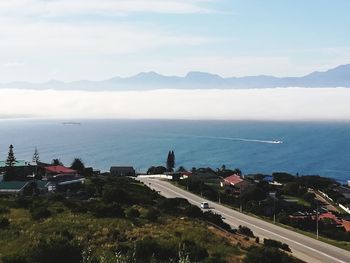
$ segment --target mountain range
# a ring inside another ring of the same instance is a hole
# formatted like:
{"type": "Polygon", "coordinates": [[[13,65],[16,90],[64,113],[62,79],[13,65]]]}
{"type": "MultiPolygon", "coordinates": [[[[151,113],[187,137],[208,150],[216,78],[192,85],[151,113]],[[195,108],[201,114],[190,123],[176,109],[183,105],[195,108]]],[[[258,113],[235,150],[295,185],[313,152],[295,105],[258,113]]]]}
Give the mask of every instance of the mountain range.
{"type": "Polygon", "coordinates": [[[64,82],[53,80],[43,83],[37,84],[25,82],[14,82],[6,84],[0,84],[0,88],[23,89],[45,90],[49,89],[60,90],[90,90],[97,91],[120,90],[140,90],[163,89],[238,89],[261,88],[292,87],[306,87],[310,88],[319,87],[345,87],[350,88],[350,63],[322,72],[317,71],[301,77],[279,77],[263,75],[240,77],[224,77],[214,74],[202,72],[189,72],[185,77],[173,76],[166,76],[153,72],[143,72],[133,76],[124,78],[117,77],[101,81],[91,81],[85,80],[70,82],[64,82]]]}

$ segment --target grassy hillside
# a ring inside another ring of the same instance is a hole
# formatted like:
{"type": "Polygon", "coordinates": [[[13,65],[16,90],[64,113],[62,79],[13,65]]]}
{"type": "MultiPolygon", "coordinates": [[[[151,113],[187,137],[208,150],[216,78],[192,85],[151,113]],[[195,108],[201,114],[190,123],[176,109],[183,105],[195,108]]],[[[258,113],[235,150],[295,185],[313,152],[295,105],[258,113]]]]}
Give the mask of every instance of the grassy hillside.
{"type": "Polygon", "coordinates": [[[275,248],[268,248],[255,244],[255,239],[236,233],[217,216],[210,213],[203,213],[200,209],[189,204],[185,199],[165,199],[138,182],[127,178],[101,179],[89,179],[81,191],[67,195],[58,194],[42,196],[14,198],[10,197],[0,197],[0,262],[7,263],[20,263],[63,262],[67,263],[142,262],[273,262],[258,260],[253,257],[259,255],[263,258],[266,253],[275,255],[280,262],[299,262],[275,248]],[[220,230],[212,225],[218,225],[227,231],[220,230]]]}

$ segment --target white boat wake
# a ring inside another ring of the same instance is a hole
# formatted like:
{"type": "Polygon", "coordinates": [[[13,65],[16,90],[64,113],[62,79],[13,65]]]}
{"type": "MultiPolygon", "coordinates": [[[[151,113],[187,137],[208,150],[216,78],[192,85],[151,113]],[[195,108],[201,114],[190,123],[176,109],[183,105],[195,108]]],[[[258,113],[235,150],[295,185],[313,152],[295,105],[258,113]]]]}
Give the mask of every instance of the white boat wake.
{"type": "Polygon", "coordinates": [[[242,138],[228,137],[210,136],[191,135],[179,135],[182,137],[186,137],[202,139],[206,139],[223,140],[235,141],[250,142],[260,143],[271,144],[281,144],[284,142],[281,140],[262,140],[254,139],[242,138]]]}

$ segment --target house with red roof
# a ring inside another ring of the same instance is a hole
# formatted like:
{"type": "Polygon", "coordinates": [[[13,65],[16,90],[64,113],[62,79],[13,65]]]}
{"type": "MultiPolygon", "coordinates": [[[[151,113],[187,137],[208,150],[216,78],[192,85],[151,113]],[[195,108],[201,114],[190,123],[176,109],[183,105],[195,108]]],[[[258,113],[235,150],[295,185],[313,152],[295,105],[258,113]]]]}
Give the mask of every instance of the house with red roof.
{"type": "Polygon", "coordinates": [[[232,175],[227,177],[223,179],[223,181],[221,183],[222,186],[227,185],[235,186],[244,181],[239,175],[234,174],[232,175]]]}
{"type": "Polygon", "coordinates": [[[240,176],[236,174],[234,174],[222,179],[220,184],[222,188],[223,187],[224,187],[226,192],[233,194],[239,194],[251,185],[251,183],[245,180],[240,176]]]}
{"type": "Polygon", "coordinates": [[[66,167],[61,165],[57,165],[55,166],[50,166],[44,167],[46,177],[47,176],[51,176],[65,174],[71,174],[76,175],[77,173],[77,171],[66,167]]]}

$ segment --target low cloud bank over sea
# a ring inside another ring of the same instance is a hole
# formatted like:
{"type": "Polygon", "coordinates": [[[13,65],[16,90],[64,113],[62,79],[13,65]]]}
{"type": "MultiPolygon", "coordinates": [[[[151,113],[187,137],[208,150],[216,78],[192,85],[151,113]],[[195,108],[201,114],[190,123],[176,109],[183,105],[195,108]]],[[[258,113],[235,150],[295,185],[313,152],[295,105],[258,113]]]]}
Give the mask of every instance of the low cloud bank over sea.
{"type": "Polygon", "coordinates": [[[159,119],[196,119],[241,120],[345,120],[350,121],[350,88],[273,88],[271,89],[227,90],[183,90],[169,89],[145,91],[107,91],[95,92],[85,91],[29,90],[1,89],[0,94],[1,101],[0,106],[0,118],[72,118],[159,119]]]}

